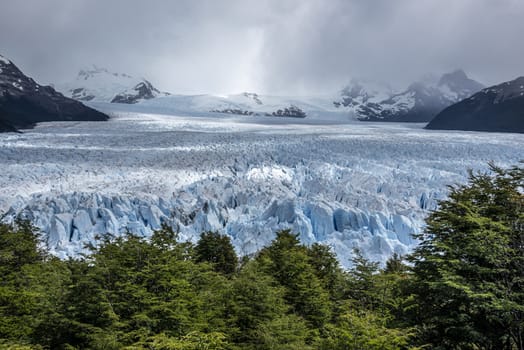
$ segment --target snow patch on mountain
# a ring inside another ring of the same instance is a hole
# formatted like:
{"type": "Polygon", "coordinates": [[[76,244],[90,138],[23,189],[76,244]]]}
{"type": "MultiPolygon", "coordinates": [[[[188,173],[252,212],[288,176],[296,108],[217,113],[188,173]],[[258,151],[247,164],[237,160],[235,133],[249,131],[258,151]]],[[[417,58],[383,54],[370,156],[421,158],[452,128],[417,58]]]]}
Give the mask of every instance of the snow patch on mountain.
{"type": "Polygon", "coordinates": [[[487,94],[496,94],[494,101],[495,104],[517,98],[521,98],[524,94],[524,77],[519,77],[514,80],[510,81],[485,89],[480,93],[487,94]]]}
{"type": "Polygon", "coordinates": [[[333,105],[337,108],[347,111],[352,117],[358,117],[357,112],[360,106],[369,103],[373,104],[387,99],[392,96],[393,92],[392,88],[388,84],[376,82],[364,79],[352,79],[349,84],[339,92],[340,97],[333,102],[333,105]]]}
{"type": "Polygon", "coordinates": [[[55,85],[57,89],[67,96],[82,101],[126,103],[136,103],[140,101],[162,96],[166,96],[170,94],[157,90],[148,80],[141,78],[136,78],[127,74],[111,72],[104,68],[93,66],[92,68],[81,70],[73,81],[55,85]]]}
{"type": "Polygon", "coordinates": [[[283,116],[338,120],[346,120],[350,118],[345,111],[340,110],[333,106],[331,96],[300,96],[296,97],[288,96],[282,96],[262,95],[251,92],[244,92],[244,93],[221,96],[204,94],[205,95],[173,95],[141,102],[140,107],[145,111],[149,110],[161,112],[163,111],[171,114],[192,115],[228,114],[232,115],[255,116],[283,116]],[[291,113],[285,113],[286,109],[291,113]],[[303,116],[300,112],[304,112],[303,116]]]}

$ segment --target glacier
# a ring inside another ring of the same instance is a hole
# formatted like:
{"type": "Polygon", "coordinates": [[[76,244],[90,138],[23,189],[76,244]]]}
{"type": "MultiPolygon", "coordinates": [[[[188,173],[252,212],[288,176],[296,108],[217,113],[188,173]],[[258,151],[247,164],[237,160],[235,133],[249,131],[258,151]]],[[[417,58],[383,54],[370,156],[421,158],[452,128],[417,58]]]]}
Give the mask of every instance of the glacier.
{"type": "Polygon", "coordinates": [[[360,248],[369,259],[384,262],[392,253],[406,254],[418,244],[411,235],[424,229],[424,219],[448,193],[447,185],[466,182],[468,169],[484,171],[491,160],[501,166],[515,165],[524,158],[524,135],[471,132],[423,130],[423,124],[357,122],[348,118],[322,118],[322,112],[304,119],[225,115],[210,113],[177,113],[175,108],[151,108],[146,105],[119,105],[94,102],[93,107],[110,114],[112,118],[107,122],[61,122],[43,123],[21,134],[9,133],[0,134],[0,203],[1,219],[9,223],[19,216],[29,219],[41,230],[44,244],[54,254],[62,258],[88,253],[87,244],[97,245],[103,235],[119,236],[127,232],[146,237],[166,223],[178,231],[182,240],[196,241],[201,232],[211,230],[229,235],[239,255],[250,255],[269,243],[279,229],[290,229],[300,234],[300,240],[308,245],[317,242],[331,246],[343,266],[350,266],[353,248],[360,248]]]}

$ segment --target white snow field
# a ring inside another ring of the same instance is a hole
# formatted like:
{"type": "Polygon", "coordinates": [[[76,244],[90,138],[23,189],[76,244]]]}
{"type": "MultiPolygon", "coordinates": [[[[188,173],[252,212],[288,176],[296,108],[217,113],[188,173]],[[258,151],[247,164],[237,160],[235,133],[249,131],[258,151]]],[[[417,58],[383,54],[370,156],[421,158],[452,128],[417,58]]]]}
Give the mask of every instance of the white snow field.
{"type": "Polygon", "coordinates": [[[98,235],[121,235],[127,231],[147,237],[164,222],[179,230],[181,239],[195,241],[203,230],[217,230],[230,236],[239,254],[251,254],[270,242],[278,229],[289,228],[298,233],[304,243],[319,242],[333,247],[343,265],[349,267],[353,247],[360,247],[369,258],[384,262],[394,251],[404,255],[417,244],[410,235],[421,230],[426,216],[447,193],[447,185],[466,182],[467,169],[486,170],[489,160],[501,166],[515,165],[524,158],[524,134],[435,131],[423,130],[423,124],[372,123],[314,118],[303,119],[222,115],[218,114],[172,115],[145,112],[146,107],[138,105],[95,104],[97,108],[109,113],[113,118],[107,122],[74,122],[44,123],[22,134],[0,133],[0,210],[8,222],[18,215],[31,219],[41,230],[46,244],[60,258],[86,252],[85,243],[96,243],[98,235]]]}

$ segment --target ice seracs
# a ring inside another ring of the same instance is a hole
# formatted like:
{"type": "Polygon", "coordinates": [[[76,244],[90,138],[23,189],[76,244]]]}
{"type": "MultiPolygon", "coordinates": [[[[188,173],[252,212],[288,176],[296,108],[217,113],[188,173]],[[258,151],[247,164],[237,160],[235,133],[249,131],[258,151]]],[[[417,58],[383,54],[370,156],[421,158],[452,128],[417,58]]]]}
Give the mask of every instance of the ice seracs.
{"type": "MultiPolygon", "coordinates": [[[[331,246],[345,266],[349,265],[353,247],[360,247],[369,258],[383,262],[394,252],[406,254],[416,243],[410,235],[423,229],[425,217],[447,193],[447,185],[466,181],[468,168],[484,170],[491,159],[501,166],[516,164],[523,153],[524,134],[507,134],[503,139],[498,134],[423,130],[422,126],[402,123],[323,122],[318,119],[301,118],[291,119],[226,115],[170,114],[170,108],[144,111],[144,103],[130,105],[101,103],[96,107],[113,115],[107,123],[43,124],[24,134],[0,134],[0,209],[9,220],[19,215],[31,219],[40,229],[52,253],[62,257],[73,256],[85,252],[85,243],[98,243],[97,236],[108,234],[115,236],[129,232],[147,237],[164,222],[180,233],[180,240],[196,240],[202,231],[218,231],[230,236],[239,254],[251,254],[268,244],[279,229],[292,229],[307,244],[318,242],[331,246]]],[[[268,103],[263,95],[259,97],[263,103],[268,103]]]]}

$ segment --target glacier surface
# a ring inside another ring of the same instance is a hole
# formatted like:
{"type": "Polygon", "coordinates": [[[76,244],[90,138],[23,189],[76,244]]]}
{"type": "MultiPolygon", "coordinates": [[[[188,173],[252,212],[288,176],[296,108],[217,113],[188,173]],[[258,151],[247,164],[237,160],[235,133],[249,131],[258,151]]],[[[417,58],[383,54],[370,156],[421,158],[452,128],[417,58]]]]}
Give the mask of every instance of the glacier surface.
{"type": "Polygon", "coordinates": [[[270,242],[278,229],[289,228],[297,232],[304,243],[319,242],[331,246],[344,266],[349,266],[353,247],[359,247],[371,259],[383,262],[394,252],[406,254],[418,243],[410,235],[423,229],[425,217],[447,193],[446,185],[466,182],[467,169],[485,170],[490,160],[501,166],[513,165],[524,158],[524,134],[508,134],[423,130],[423,124],[365,123],[350,120],[313,118],[298,119],[207,114],[180,115],[159,107],[148,112],[147,106],[133,106],[98,103],[93,106],[113,116],[109,122],[65,122],[43,123],[21,134],[10,133],[0,134],[0,207],[5,222],[19,215],[29,219],[42,230],[44,242],[53,254],[63,258],[87,252],[86,243],[97,244],[99,237],[106,234],[116,236],[129,232],[146,237],[165,223],[180,231],[180,239],[195,241],[202,231],[217,230],[230,236],[239,254],[251,254],[270,242]]]}

